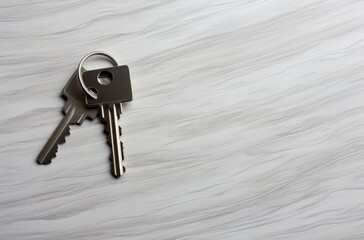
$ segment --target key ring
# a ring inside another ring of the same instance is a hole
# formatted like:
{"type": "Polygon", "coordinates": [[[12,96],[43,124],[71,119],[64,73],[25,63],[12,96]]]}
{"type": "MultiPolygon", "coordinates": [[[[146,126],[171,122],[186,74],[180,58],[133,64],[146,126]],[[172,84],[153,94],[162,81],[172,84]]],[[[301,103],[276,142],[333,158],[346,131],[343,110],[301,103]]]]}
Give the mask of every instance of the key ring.
{"type": "Polygon", "coordinates": [[[116,60],[113,57],[106,53],[104,52],[99,51],[95,52],[92,52],[83,57],[78,66],[78,75],[79,81],[82,87],[86,93],[90,96],[95,99],[97,99],[97,94],[92,91],[88,88],[86,86],[84,82],[84,80],[82,76],[82,67],[85,61],[91,57],[96,55],[103,56],[109,59],[111,63],[115,66],[118,66],[118,64],[116,60]]]}

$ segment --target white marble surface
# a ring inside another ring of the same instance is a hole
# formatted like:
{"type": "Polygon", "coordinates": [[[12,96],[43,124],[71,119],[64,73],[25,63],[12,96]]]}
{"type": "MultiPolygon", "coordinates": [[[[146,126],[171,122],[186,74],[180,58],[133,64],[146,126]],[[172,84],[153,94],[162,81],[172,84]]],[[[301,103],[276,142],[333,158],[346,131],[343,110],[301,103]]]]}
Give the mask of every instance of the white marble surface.
{"type": "Polygon", "coordinates": [[[364,239],[364,59],[364,1],[360,0],[239,0],[77,1],[0,1],[0,135],[0,240],[31,239],[96,239],[311,239],[364,239]],[[86,121],[81,127],[73,126],[65,144],[61,145],[56,159],[48,167],[35,164],[36,157],[60,119],[63,100],[58,96],[83,55],[96,50],[108,51],[122,63],[129,65],[132,77],[134,101],[126,105],[120,123],[123,128],[127,173],[118,181],[109,175],[108,150],[100,121],[86,121]]]}

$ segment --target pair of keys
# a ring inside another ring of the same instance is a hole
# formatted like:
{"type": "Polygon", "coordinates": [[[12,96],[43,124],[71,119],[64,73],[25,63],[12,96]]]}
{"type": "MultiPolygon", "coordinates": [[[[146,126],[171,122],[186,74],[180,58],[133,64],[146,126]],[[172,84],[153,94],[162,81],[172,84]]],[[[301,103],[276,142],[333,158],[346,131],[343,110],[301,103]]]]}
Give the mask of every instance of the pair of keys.
{"type": "Polygon", "coordinates": [[[124,159],[123,152],[123,143],[120,141],[121,131],[118,121],[122,112],[122,102],[132,101],[132,93],[128,66],[119,66],[115,59],[103,52],[94,52],[85,56],[81,61],[76,71],[63,89],[63,96],[67,99],[63,109],[64,117],[55,130],[37,157],[37,162],[44,165],[49,164],[56,155],[59,143],[65,143],[65,137],[70,134],[70,125],[73,124],[81,125],[86,118],[95,119],[98,114],[105,126],[105,132],[108,136],[108,143],[111,148],[111,153],[110,157],[111,163],[111,172],[113,176],[119,177],[126,171],[121,161],[124,159]],[[87,59],[96,55],[107,57],[113,63],[114,67],[86,71],[82,66],[87,59]]]}

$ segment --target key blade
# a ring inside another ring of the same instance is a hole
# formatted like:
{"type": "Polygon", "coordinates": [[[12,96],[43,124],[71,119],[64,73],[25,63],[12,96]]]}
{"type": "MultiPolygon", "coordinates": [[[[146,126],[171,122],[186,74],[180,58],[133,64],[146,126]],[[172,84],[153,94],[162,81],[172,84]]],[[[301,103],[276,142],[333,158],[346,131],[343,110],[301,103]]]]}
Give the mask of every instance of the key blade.
{"type": "Polygon", "coordinates": [[[89,108],[86,106],[85,97],[81,86],[78,77],[76,70],[67,83],[63,90],[63,95],[67,100],[65,105],[63,109],[65,115],[39,154],[36,161],[40,164],[50,164],[52,160],[56,155],[58,149],[58,145],[65,142],[65,137],[70,134],[70,124],[76,124],[81,125],[86,118],[94,119],[97,116],[99,111],[98,108],[89,108]]]}
{"type": "Polygon", "coordinates": [[[73,123],[79,119],[79,116],[76,115],[76,107],[71,103],[68,104],[68,109],[65,110],[65,114],[61,121],[39,154],[37,158],[37,163],[45,165],[50,164],[52,160],[56,155],[58,149],[58,145],[65,142],[65,137],[69,135],[70,135],[70,129],[69,125],[73,123]]]}
{"type": "Polygon", "coordinates": [[[103,112],[105,117],[102,120],[105,125],[105,131],[108,135],[108,143],[111,148],[110,160],[112,161],[112,167],[111,172],[114,177],[118,177],[122,176],[125,171],[125,167],[121,164],[124,158],[123,151],[123,145],[120,139],[121,133],[121,129],[118,124],[119,115],[118,113],[119,111],[117,105],[113,104],[110,106],[101,106],[103,112]]]}

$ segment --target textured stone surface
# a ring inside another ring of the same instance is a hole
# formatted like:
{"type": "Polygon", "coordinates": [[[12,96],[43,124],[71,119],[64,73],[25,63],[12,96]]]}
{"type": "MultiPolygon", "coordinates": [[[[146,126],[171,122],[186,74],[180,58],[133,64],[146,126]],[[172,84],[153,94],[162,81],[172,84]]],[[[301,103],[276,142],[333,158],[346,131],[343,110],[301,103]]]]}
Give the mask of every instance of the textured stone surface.
{"type": "Polygon", "coordinates": [[[164,1],[6,1],[0,1],[0,158],[0,239],[12,240],[25,239],[88,239],[296,239],[364,239],[364,96],[364,1],[358,0],[290,0],[268,1],[251,0],[233,1],[190,0],[164,1]],[[96,50],[106,51],[131,68],[134,101],[125,105],[120,123],[123,128],[127,172],[121,180],[114,180],[109,173],[109,150],[102,133],[103,127],[98,120],[86,121],[81,127],[73,126],[65,144],[61,145],[56,158],[50,166],[40,166],[34,163],[37,155],[60,120],[63,100],[58,96],[83,55],[96,50]]]}

